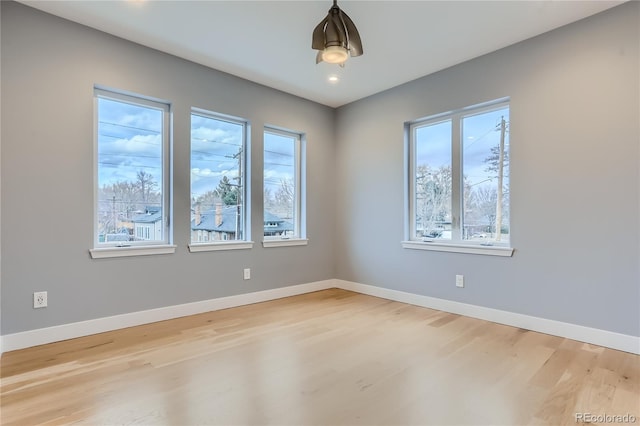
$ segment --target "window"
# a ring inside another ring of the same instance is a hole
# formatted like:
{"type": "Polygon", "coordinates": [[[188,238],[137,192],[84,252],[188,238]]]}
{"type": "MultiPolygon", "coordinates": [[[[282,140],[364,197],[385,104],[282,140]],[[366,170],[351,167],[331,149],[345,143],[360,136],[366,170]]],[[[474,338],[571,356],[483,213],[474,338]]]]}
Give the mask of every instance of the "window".
{"type": "Polygon", "coordinates": [[[273,128],[266,128],[264,132],[264,173],[263,177],[264,213],[264,232],[265,246],[276,245],[287,245],[300,244],[300,240],[305,241],[303,211],[304,182],[302,173],[304,144],[302,134],[273,128]],[[274,242],[278,241],[297,240],[297,242],[280,244],[274,242]]]}
{"type": "MultiPolygon", "coordinates": [[[[96,181],[95,229],[93,257],[103,257],[98,249],[161,245],[169,245],[171,238],[169,224],[169,150],[170,104],[140,96],[128,95],[109,90],[96,88],[94,94],[95,99],[96,181]]],[[[150,251],[138,254],[152,254],[150,251]]],[[[123,253],[105,256],[119,256],[123,253]]]]}
{"type": "Polygon", "coordinates": [[[510,247],[509,128],[509,101],[502,100],[408,123],[408,185],[409,189],[408,212],[409,219],[407,248],[424,248],[428,245],[445,246],[510,247]],[[422,245],[411,244],[411,242],[426,243],[422,245]]]}
{"type": "MultiPolygon", "coordinates": [[[[201,110],[193,109],[191,116],[191,202],[190,251],[221,249],[221,247],[198,248],[193,244],[204,243],[210,246],[223,242],[236,243],[248,242],[248,233],[246,227],[248,211],[246,201],[248,192],[246,186],[247,165],[246,161],[248,124],[243,120],[201,110]]],[[[226,248],[250,248],[250,245],[243,244],[237,245],[227,244],[226,248]]]]}

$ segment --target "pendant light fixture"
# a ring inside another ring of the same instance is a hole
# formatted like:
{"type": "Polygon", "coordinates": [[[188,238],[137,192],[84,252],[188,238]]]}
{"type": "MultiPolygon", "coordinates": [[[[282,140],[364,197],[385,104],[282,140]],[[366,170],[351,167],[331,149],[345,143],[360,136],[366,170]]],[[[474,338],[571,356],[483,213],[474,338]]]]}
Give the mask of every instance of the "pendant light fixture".
{"type": "Polygon", "coordinates": [[[362,55],[363,51],[360,36],[352,20],[337,5],[337,0],[333,0],[333,5],[330,9],[327,16],[316,27],[313,32],[312,41],[312,49],[319,51],[316,58],[316,64],[322,61],[343,66],[349,57],[354,57],[362,55]]]}

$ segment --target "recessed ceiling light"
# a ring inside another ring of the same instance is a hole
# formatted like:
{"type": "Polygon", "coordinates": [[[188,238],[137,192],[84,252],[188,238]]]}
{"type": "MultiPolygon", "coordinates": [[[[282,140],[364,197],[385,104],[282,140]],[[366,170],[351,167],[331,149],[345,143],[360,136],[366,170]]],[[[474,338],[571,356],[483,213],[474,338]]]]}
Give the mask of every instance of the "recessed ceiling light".
{"type": "Polygon", "coordinates": [[[328,81],[333,84],[335,84],[339,82],[339,77],[336,75],[331,75],[328,77],[328,81]]]}

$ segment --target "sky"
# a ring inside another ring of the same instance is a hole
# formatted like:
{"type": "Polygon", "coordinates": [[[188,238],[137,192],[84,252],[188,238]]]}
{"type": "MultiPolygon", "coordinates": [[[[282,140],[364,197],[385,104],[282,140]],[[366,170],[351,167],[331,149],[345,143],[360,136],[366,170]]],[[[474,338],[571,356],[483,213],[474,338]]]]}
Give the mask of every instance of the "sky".
{"type": "Polygon", "coordinates": [[[239,174],[240,162],[239,154],[242,149],[245,130],[244,124],[192,113],[191,120],[191,194],[193,199],[205,193],[216,189],[221,179],[226,176],[232,184],[238,184],[237,178],[239,174]]]}
{"type": "Polygon", "coordinates": [[[98,102],[99,119],[98,128],[98,178],[100,187],[124,181],[134,182],[138,171],[143,170],[152,175],[157,182],[162,181],[162,142],[163,110],[121,102],[99,97],[98,102]]]}
{"type": "MultiPolygon", "coordinates": [[[[137,172],[143,170],[152,175],[156,182],[162,181],[162,149],[163,109],[156,108],[98,97],[99,118],[98,133],[98,178],[100,187],[123,181],[135,182],[137,172]]],[[[210,117],[204,114],[193,113],[191,127],[191,196],[196,197],[216,188],[223,177],[227,176],[232,183],[237,183],[239,163],[238,158],[245,130],[244,123],[210,117]]],[[[492,174],[486,171],[485,158],[489,155],[491,147],[499,144],[499,123],[502,115],[508,123],[509,117],[508,107],[465,117],[463,121],[463,163],[464,173],[470,185],[496,184],[488,181],[492,174]]],[[[281,180],[293,178],[295,138],[281,133],[266,131],[264,138],[264,185],[274,194],[279,189],[281,180]]],[[[447,121],[416,128],[418,147],[416,153],[417,164],[427,164],[435,168],[451,165],[451,123],[447,121]]],[[[506,146],[510,140],[506,134],[506,146]]]]}
{"type": "MultiPolygon", "coordinates": [[[[484,160],[491,154],[491,147],[499,145],[500,137],[499,125],[502,116],[509,122],[509,112],[508,107],[496,110],[468,116],[463,119],[462,138],[464,142],[462,150],[463,160],[463,172],[470,185],[495,184],[495,178],[493,182],[487,182],[495,173],[485,171],[487,165],[484,160]]],[[[451,121],[445,121],[416,128],[416,139],[417,143],[416,156],[416,161],[418,165],[426,164],[436,169],[442,166],[450,166],[452,157],[451,145],[451,121]]],[[[505,139],[505,147],[509,147],[509,134],[507,131],[505,139]]]]}
{"type": "Polygon", "coordinates": [[[280,187],[282,180],[293,180],[295,172],[295,137],[271,132],[265,132],[264,137],[264,186],[270,190],[272,194],[276,193],[280,187]]]}
{"type": "MultiPolygon", "coordinates": [[[[162,179],[162,148],[163,110],[143,105],[136,105],[103,97],[98,97],[98,178],[100,187],[120,182],[135,182],[137,172],[143,170],[151,175],[158,184],[162,179]]],[[[239,168],[238,154],[242,148],[245,129],[244,123],[212,117],[205,114],[193,113],[191,117],[191,196],[195,197],[216,189],[221,179],[225,176],[233,183],[237,183],[239,168]]],[[[275,194],[282,179],[289,179],[293,177],[294,138],[274,131],[265,133],[264,172],[265,185],[275,194]]]]}
{"type": "MultiPolygon", "coordinates": [[[[495,176],[495,172],[487,172],[485,160],[491,153],[491,148],[499,145],[500,141],[500,125],[502,116],[508,124],[509,118],[509,111],[507,107],[499,110],[484,113],[466,117],[463,121],[463,130],[462,134],[463,142],[463,172],[468,181],[471,185],[477,185],[495,176]]],[[[508,131],[505,135],[505,147],[508,148],[509,134],[508,131]]],[[[495,185],[495,178],[491,184],[495,185]]]]}

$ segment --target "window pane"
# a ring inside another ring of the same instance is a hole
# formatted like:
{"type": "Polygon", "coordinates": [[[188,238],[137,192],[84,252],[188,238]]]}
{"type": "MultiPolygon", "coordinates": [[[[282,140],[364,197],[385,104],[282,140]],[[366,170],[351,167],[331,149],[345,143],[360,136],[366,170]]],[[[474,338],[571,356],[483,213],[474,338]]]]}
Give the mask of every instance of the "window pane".
{"type": "Polygon", "coordinates": [[[509,222],[509,108],[500,109],[464,117],[462,121],[464,194],[463,199],[463,238],[467,240],[493,242],[509,242],[510,231],[509,222]]]}
{"type": "Polygon", "coordinates": [[[97,243],[119,243],[133,241],[162,241],[166,238],[163,223],[163,147],[164,109],[97,96],[98,114],[97,132],[98,154],[97,177],[98,181],[97,230],[97,243]]]}
{"type": "Polygon", "coordinates": [[[296,149],[299,139],[298,135],[289,135],[281,133],[264,132],[264,237],[293,237],[298,235],[297,201],[299,195],[297,186],[296,169],[296,149]]]}
{"type": "Polygon", "coordinates": [[[442,239],[451,239],[452,205],[452,177],[451,173],[452,143],[452,131],[451,120],[415,128],[415,215],[415,232],[417,238],[442,239]]]}
{"type": "Polygon", "coordinates": [[[192,113],[191,121],[191,243],[244,239],[244,206],[243,202],[244,192],[244,123],[234,122],[192,113]]]}

